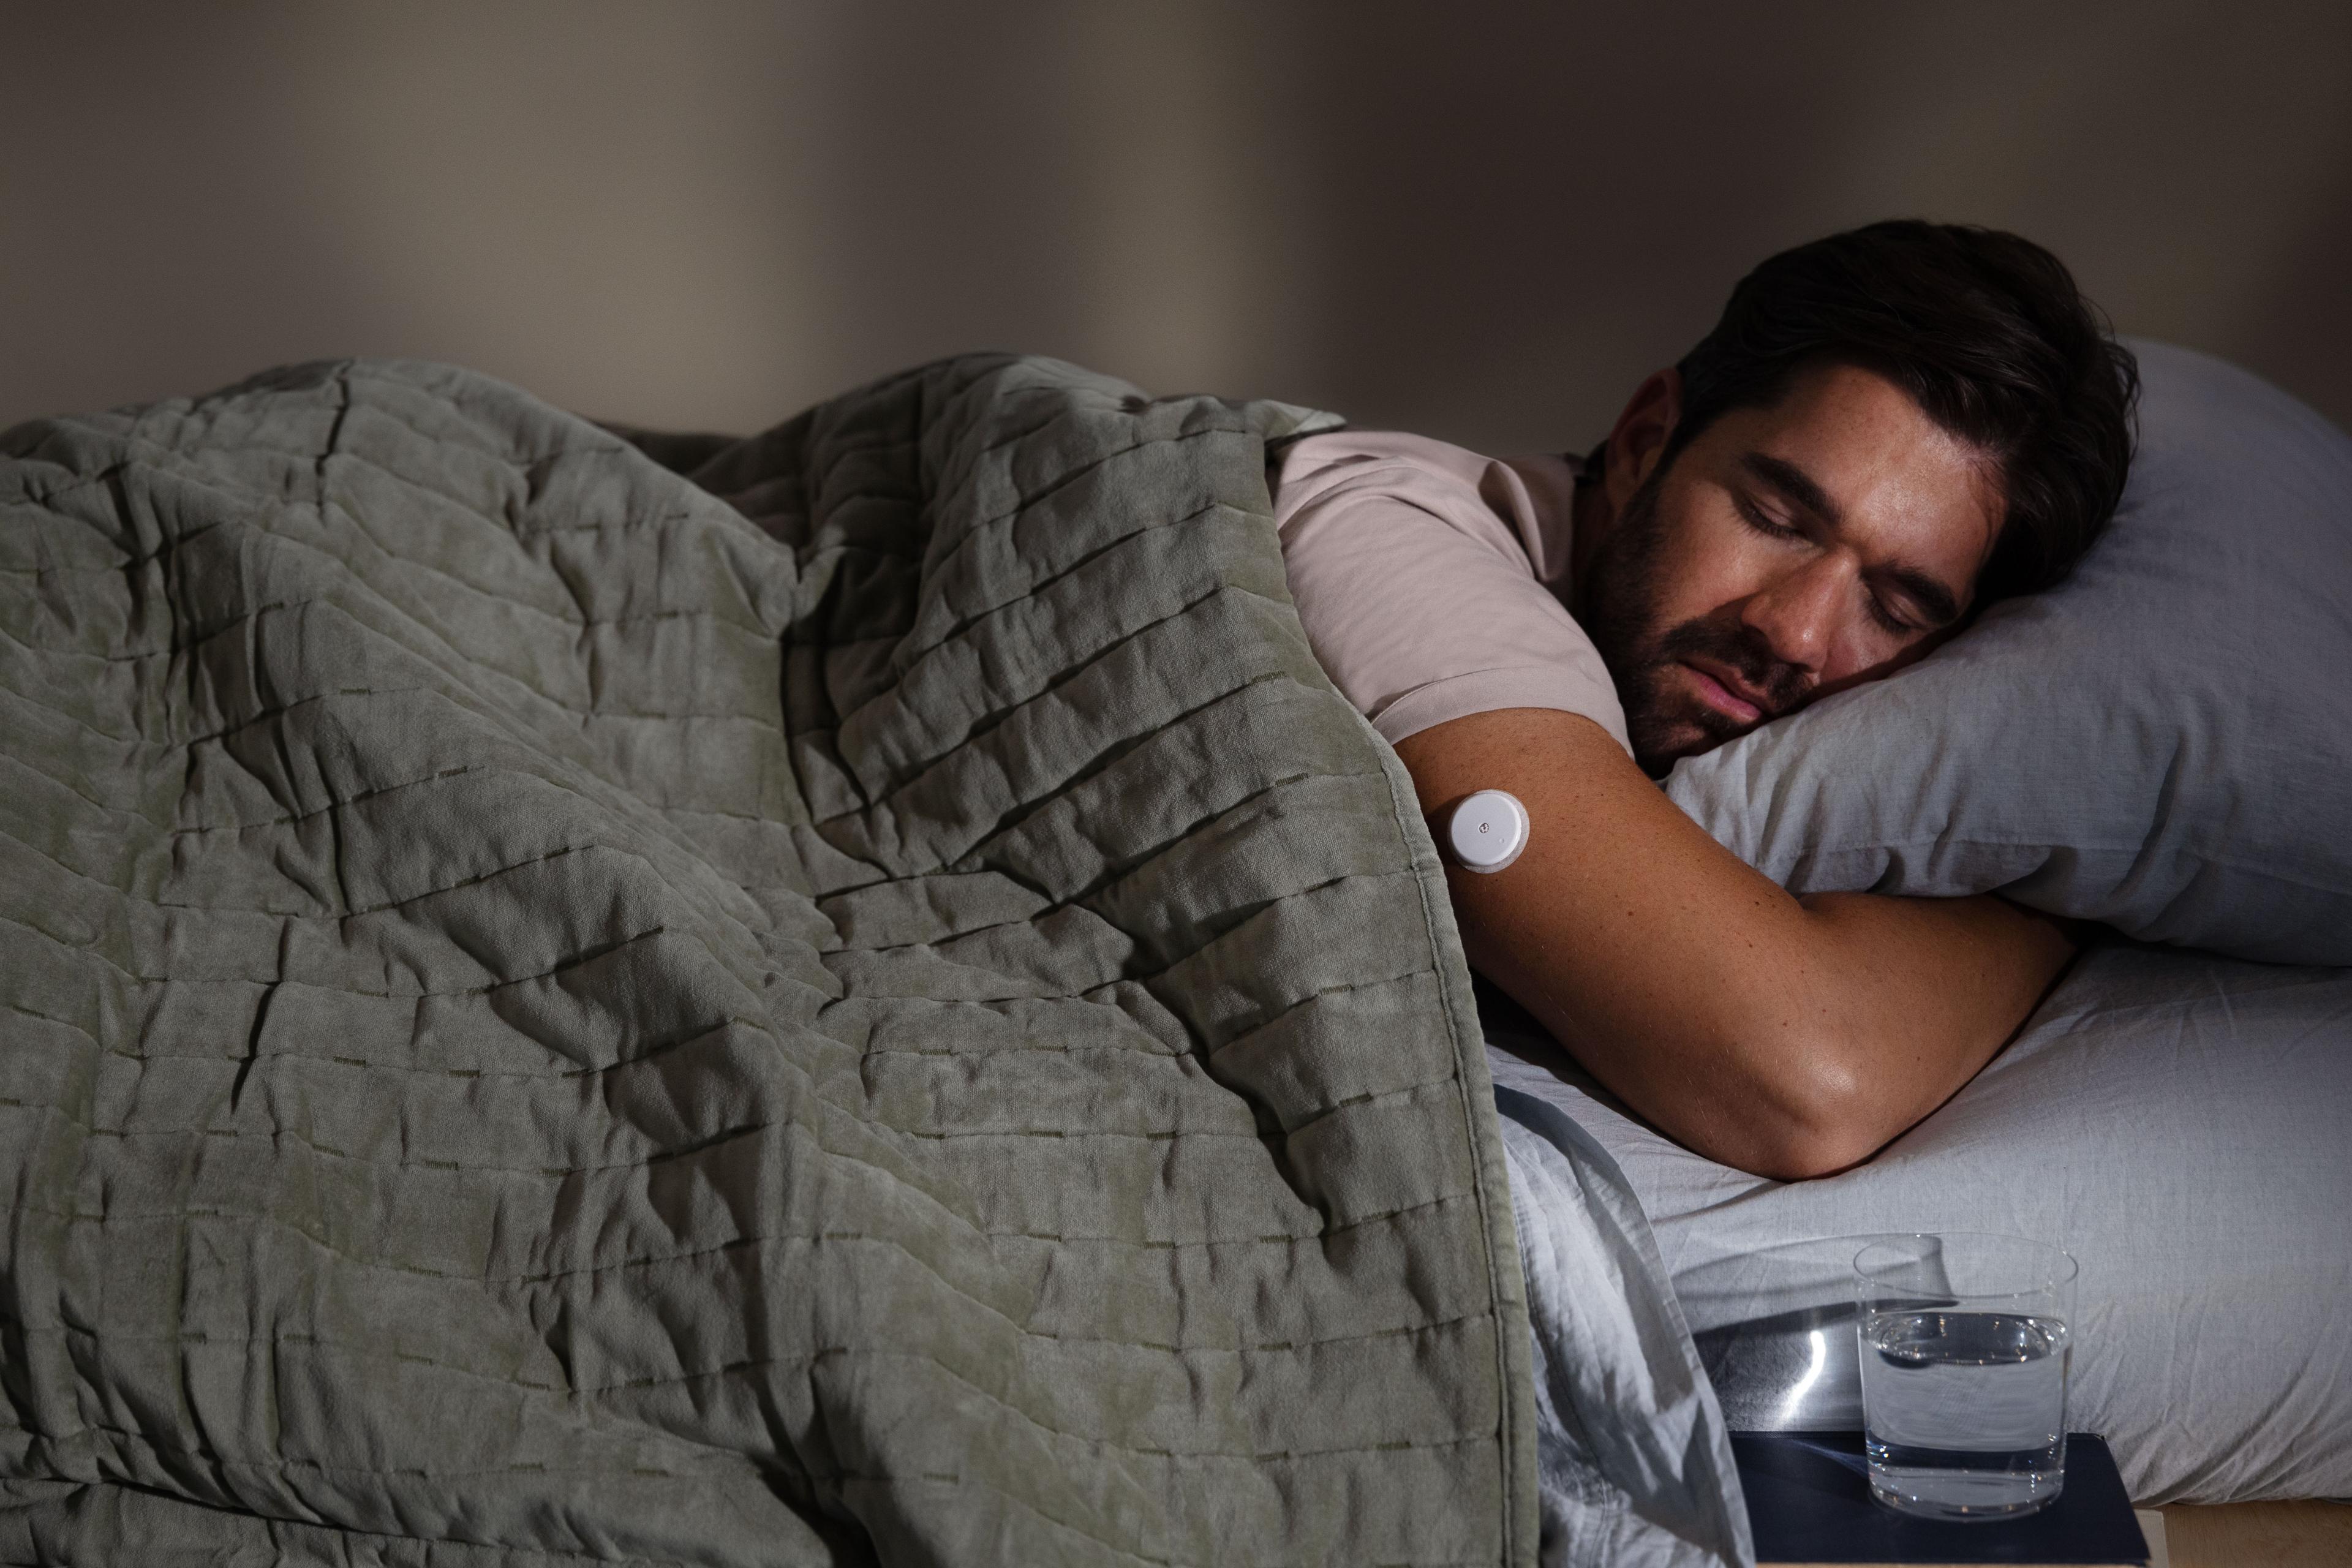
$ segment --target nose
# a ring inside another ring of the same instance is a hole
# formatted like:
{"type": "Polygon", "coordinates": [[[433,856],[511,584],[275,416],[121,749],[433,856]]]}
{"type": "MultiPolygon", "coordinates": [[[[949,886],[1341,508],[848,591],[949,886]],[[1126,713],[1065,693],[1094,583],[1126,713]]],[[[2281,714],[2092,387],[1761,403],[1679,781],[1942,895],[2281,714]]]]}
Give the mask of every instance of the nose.
{"type": "Polygon", "coordinates": [[[1818,677],[1822,672],[1834,642],[1839,608],[1850,593],[1849,574],[1833,556],[1822,556],[1793,567],[1748,597],[1742,605],[1741,621],[1762,637],[1776,658],[1818,677]]]}

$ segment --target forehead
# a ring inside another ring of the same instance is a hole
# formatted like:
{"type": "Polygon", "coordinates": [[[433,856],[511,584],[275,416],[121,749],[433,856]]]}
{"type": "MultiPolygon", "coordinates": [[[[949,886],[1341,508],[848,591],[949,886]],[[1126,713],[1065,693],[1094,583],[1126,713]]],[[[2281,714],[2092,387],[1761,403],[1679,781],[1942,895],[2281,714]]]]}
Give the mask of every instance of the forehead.
{"type": "Polygon", "coordinates": [[[1830,363],[1801,370],[1778,404],[1728,412],[1698,438],[1735,466],[1758,454],[1801,469],[1832,505],[1837,534],[1873,565],[1898,565],[1927,571],[1964,598],[1998,537],[2002,507],[1997,468],[1979,448],[1934,424],[1906,392],[1875,371],[1830,363]]]}

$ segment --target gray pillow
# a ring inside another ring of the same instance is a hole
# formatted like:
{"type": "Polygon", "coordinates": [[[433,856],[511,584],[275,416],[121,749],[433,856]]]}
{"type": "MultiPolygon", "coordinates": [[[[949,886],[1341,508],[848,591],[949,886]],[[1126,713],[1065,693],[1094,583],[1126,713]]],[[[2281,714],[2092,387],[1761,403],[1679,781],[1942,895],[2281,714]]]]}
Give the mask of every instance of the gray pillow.
{"type": "Polygon", "coordinates": [[[1675,768],[1667,793],[1719,841],[1794,892],[1864,889],[1917,896],[1999,891],[2032,908],[2105,922],[2131,936],[2278,962],[2352,964],[2352,439],[2277,389],[2221,361],[2168,345],[2137,342],[2144,382],[2139,450],[2116,521],[2073,576],[2052,593],[1997,604],[1969,631],[1901,677],[1831,698],[1675,768]]]}

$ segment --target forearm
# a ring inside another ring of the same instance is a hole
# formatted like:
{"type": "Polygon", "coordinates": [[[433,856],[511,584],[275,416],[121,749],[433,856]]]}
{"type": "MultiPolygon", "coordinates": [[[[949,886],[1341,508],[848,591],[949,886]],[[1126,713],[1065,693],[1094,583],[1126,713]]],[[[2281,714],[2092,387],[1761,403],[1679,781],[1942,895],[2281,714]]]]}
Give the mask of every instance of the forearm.
{"type": "Polygon", "coordinates": [[[1506,931],[1469,911],[1464,928],[1474,963],[1531,1009],[1582,1064],[1635,1110],[1690,1148],[1742,1169],[1790,1179],[1825,1173],[1858,1162],[1933,1110],[1996,1056],[2070,961],[2075,945],[2059,923],[1989,897],[1922,900],[1844,893],[1796,900],[1772,889],[1735,941],[1716,943],[1672,990],[1603,985],[1549,958],[1526,928],[1506,931]]]}
{"type": "Polygon", "coordinates": [[[2075,954],[2075,942],[2062,923],[1995,898],[1915,899],[1829,893],[1801,900],[1813,982],[1808,1003],[1819,1022],[1808,1038],[1809,1068],[1793,1075],[1790,1108],[1795,1121],[1781,1153],[1787,1174],[1817,1174],[1857,1163],[1923,1119],[1976,1076],[2011,1040],[2075,954]]]}
{"type": "Polygon", "coordinates": [[[1832,972],[1822,1004],[1833,1011],[1832,1032],[1869,1061],[1906,1047],[1944,1062],[1943,1082],[1930,1082],[1889,1110],[1916,1107],[1915,1121],[1975,1075],[2014,1034],[2074,957],[2077,946],[2068,924],[1990,896],[1921,900],[1849,893],[1815,895],[1799,901],[1832,972]]]}

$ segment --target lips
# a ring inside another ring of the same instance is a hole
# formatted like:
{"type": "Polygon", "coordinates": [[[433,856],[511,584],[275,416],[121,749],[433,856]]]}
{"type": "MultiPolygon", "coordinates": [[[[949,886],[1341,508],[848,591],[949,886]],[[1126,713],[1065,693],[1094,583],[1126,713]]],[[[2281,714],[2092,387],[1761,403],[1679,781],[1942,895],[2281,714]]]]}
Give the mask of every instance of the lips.
{"type": "Polygon", "coordinates": [[[1708,706],[1738,723],[1750,723],[1767,715],[1768,709],[1762,699],[1727,669],[1685,659],[1683,667],[1693,674],[1699,696],[1708,706]]]}

